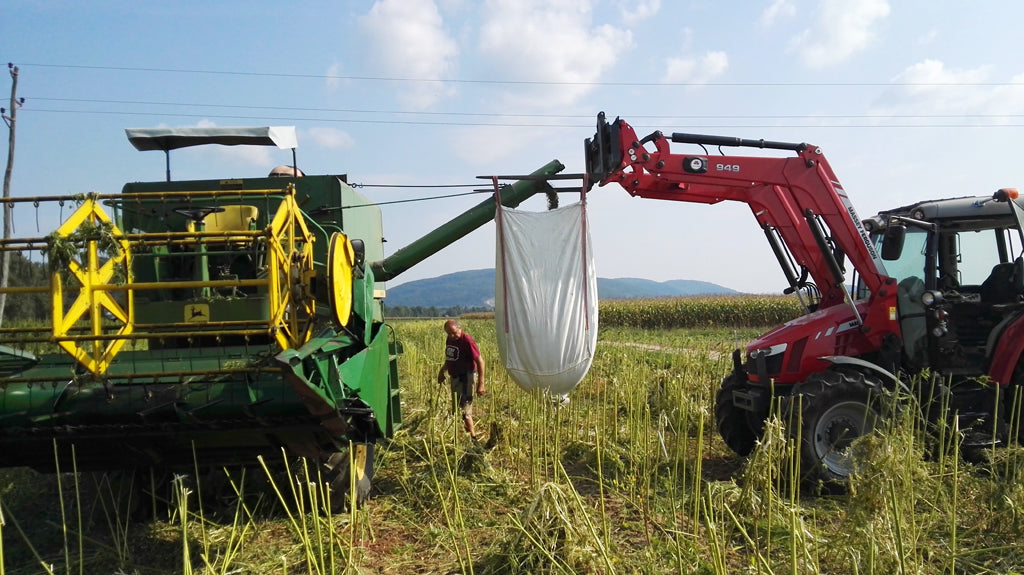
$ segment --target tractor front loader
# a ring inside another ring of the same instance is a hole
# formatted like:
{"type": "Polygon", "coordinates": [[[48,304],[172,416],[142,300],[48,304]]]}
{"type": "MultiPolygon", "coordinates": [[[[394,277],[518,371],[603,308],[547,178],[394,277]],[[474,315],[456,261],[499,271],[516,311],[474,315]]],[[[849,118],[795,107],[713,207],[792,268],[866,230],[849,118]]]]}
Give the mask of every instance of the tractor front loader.
{"type": "Polygon", "coordinates": [[[668,137],[657,131],[641,139],[621,118],[609,123],[601,113],[594,137],[585,142],[588,179],[600,185],[616,183],[636,197],[709,204],[728,200],[747,203],[779,263],[788,286],[783,291],[798,296],[805,313],[759,337],[733,355],[733,369],[722,382],[714,407],[717,428],[726,444],[740,456],[752,452],[773,407],[781,404],[800,447],[802,477],[807,486],[839,491],[857,467],[848,450],[854,440],[872,431],[885,412],[879,397],[887,393],[912,394],[923,418],[954,412],[966,446],[1020,439],[1020,399],[1013,400],[1024,381],[1024,302],[1024,216],[1015,191],[1002,189],[992,196],[926,201],[881,213],[862,222],[821,149],[809,144],[680,133],[668,137]],[[782,157],[709,155],[707,147],[757,149],[790,152],[782,157]],[[670,142],[699,146],[684,153],[670,151],[670,142]],[[910,385],[914,378],[927,377],[924,385],[910,385]]]}

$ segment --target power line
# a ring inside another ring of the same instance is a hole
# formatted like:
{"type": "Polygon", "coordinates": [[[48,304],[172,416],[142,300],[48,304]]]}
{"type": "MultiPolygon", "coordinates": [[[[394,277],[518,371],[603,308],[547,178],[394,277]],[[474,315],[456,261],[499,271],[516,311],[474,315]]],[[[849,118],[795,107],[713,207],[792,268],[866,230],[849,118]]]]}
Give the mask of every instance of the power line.
{"type": "MultiPolygon", "coordinates": [[[[344,206],[343,209],[357,208],[361,207],[376,206],[434,200],[486,193],[494,193],[488,192],[472,191],[474,192],[468,192],[444,195],[396,200],[381,202],[373,202],[365,204],[361,204],[348,206],[344,206]]],[[[353,187],[402,187],[400,186],[376,185],[353,185],[353,187]]],[[[466,187],[462,185],[454,186],[406,186],[409,187],[435,187],[466,187]]]]}
{"type": "Polygon", "coordinates": [[[250,105],[224,104],[207,104],[192,102],[171,102],[128,100],[115,100],[70,98],[32,97],[32,101],[45,101],[83,103],[128,105],[147,105],[244,109],[329,112],[369,114],[389,114],[412,115],[443,116],[498,117],[574,118],[586,118],[592,121],[593,115],[529,114],[523,114],[460,112],[417,111],[352,109],[344,108],[318,108],[250,105]]]}
{"type": "MultiPolygon", "coordinates": [[[[32,108],[30,112],[53,113],[88,114],[138,116],[238,119],[263,121],[274,120],[294,122],[298,121],[371,124],[447,126],[474,126],[507,127],[554,128],[567,128],[580,129],[580,124],[565,125],[549,124],[478,122],[428,121],[405,120],[365,119],[312,117],[287,117],[262,115],[256,116],[240,115],[149,112],[116,111],[108,110],[83,110],[32,108]]],[[[24,108],[21,113],[29,113],[24,108]]]]}
{"type": "MultiPolygon", "coordinates": [[[[236,120],[337,123],[436,126],[496,127],[516,128],[554,128],[581,129],[581,124],[552,124],[530,123],[439,121],[373,119],[248,115],[202,114],[97,110],[82,110],[34,108],[21,110],[23,114],[44,113],[89,114],[156,117],[213,118],[236,120]]],[[[1024,127],[1021,123],[986,124],[956,123],[926,124],[901,123],[897,124],[839,124],[809,123],[803,124],[779,123],[741,124],[716,123],[710,124],[691,125],[690,129],[716,129],[789,128],[811,129],[860,128],[1015,128],[1024,127]]],[[[867,116],[779,116],[778,119],[836,119],[844,117],[855,119],[871,119],[876,117],[867,116]]],[[[732,116],[708,116],[703,119],[759,119],[756,117],[732,116]]],[[[961,117],[965,118],[978,117],[982,118],[1023,117],[1016,115],[995,115],[991,116],[949,116],[948,118],[961,117]]],[[[665,127],[631,122],[634,128],[659,129],[665,127]]],[[[893,116],[892,119],[928,118],[926,116],[893,116]]]]}
{"type": "MultiPolygon", "coordinates": [[[[180,102],[43,97],[33,96],[32,101],[41,101],[117,105],[136,105],[169,106],[197,108],[267,110],[312,112],[368,114],[383,115],[477,117],[567,119],[593,121],[594,115],[564,114],[503,113],[386,110],[347,108],[330,108],[220,104],[211,104],[192,102],[180,102]]],[[[712,119],[755,119],[772,120],[805,119],[809,120],[826,119],[940,119],[965,118],[978,119],[1017,118],[1024,117],[1024,114],[811,114],[766,114],[754,115],[730,114],[662,115],[629,113],[624,116],[630,118],[677,120],[712,119]]]]}
{"type": "Polygon", "coordinates": [[[399,82],[433,82],[463,84],[566,86],[675,87],[683,86],[720,87],[899,87],[977,87],[1024,86],[1024,82],[816,82],[670,82],[550,81],[516,80],[421,78],[403,77],[317,74],[304,73],[256,72],[216,70],[113,66],[99,66],[43,63],[23,63],[20,67],[31,67],[131,72],[146,72],[282,78],[299,78],[332,80],[399,82]]]}

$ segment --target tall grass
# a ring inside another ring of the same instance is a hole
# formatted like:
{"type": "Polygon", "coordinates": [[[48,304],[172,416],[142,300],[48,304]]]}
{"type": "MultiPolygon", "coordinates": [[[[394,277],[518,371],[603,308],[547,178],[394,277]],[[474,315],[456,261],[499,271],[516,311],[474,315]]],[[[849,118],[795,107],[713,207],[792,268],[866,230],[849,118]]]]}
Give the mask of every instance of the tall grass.
{"type": "Polygon", "coordinates": [[[378,444],[374,495],[363,508],[336,515],[324,513],[315,467],[293,462],[288,471],[258,468],[226,475],[235,498],[219,510],[209,505],[205,484],[184,484],[171,514],[121,530],[107,527],[91,509],[90,493],[58,495],[53,479],[23,470],[7,470],[0,485],[2,551],[7,573],[39,572],[44,563],[54,572],[197,573],[605,573],[1006,573],[1024,571],[1024,552],[1018,546],[1024,524],[1022,449],[1011,445],[968,463],[961,457],[956,424],[923,427],[910,409],[895,409],[877,432],[854,443],[861,465],[846,496],[806,497],[798,490],[799,464],[788,421],[778,416],[768,422],[763,440],[746,459],[730,454],[714,431],[710,406],[718,384],[730,368],[729,351],[760,333],[760,328],[712,328],[642,331],[626,327],[603,327],[593,368],[565,405],[518,388],[500,368],[492,320],[464,320],[464,328],[476,338],[488,363],[488,394],[474,401],[478,429],[486,432],[479,445],[470,441],[452,407],[449,391],[435,382],[445,343],[440,321],[400,321],[395,326],[405,350],[400,366],[405,424],[393,440],[378,444]],[[57,499],[71,501],[62,519],[57,499]]]}

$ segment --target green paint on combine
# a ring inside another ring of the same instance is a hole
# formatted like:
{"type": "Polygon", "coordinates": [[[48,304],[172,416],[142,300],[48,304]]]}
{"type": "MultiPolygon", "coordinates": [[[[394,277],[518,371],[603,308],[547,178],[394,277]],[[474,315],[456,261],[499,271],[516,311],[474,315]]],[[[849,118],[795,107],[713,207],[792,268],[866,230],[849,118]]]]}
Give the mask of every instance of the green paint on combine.
{"type": "MultiPolygon", "coordinates": [[[[403,348],[382,314],[383,283],[494,218],[494,202],[490,198],[387,259],[384,255],[380,209],[348,185],[344,176],[322,176],[130,183],[118,195],[28,198],[24,201],[80,204],[79,211],[43,243],[39,238],[12,239],[4,249],[45,252],[57,245],[69,258],[54,268],[49,284],[27,289],[50,294],[53,312],[48,325],[0,330],[0,466],[28,466],[38,469],[89,469],[150,468],[191,471],[195,466],[254,465],[258,456],[275,459],[285,452],[326,461],[353,442],[366,445],[391,436],[402,424],[397,359],[403,348]],[[115,257],[97,247],[98,239],[75,230],[102,223],[127,253],[115,257]]],[[[165,150],[200,143],[274,143],[254,132],[184,129],[128,132],[137,148],[165,150]]],[[[558,173],[563,166],[554,160],[525,180],[503,188],[501,202],[513,207],[535,193],[552,191],[542,177],[558,173]]]]}

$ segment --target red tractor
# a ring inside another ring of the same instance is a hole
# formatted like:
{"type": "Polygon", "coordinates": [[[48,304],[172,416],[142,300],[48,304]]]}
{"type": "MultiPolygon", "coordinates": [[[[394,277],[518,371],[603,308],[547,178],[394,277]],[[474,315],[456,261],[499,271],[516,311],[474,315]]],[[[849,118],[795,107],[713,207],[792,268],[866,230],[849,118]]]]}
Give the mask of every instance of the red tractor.
{"type": "Polygon", "coordinates": [[[749,455],[761,435],[774,401],[801,418],[793,433],[798,435],[804,484],[839,491],[855,468],[847,449],[854,439],[870,432],[883,412],[878,399],[884,390],[915,394],[924,416],[934,413],[939,402],[958,417],[968,446],[1024,438],[1006,430],[1019,428],[1019,403],[1011,400],[1024,380],[1024,319],[1024,259],[1024,214],[1013,190],[1001,190],[991,197],[928,201],[881,213],[862,222],[820,148],[814,145],[677,133],[667,137],[658,131],[639,139],[631,126],[619,118],[610,124],[599,114],[596,135],[586,141],[587,177],[600,185],[615,182],[636,197],[714,204],[729,199],[749,205],[788,281],[785,293],[796,294],[806,313],[772,330],[733,353],[733,371],[724,378],[715,403],[716,427],[728,446],[738,454],[749,455]],[[708,154],[707,146],[758,148],[793,152],[785,157],[756,157],[708,154]],[[672,153],[669,141],[700,146],[690,153],[672,153]],[[927,373],[929,385],[910,385],[919,375],[927,373]]]}

